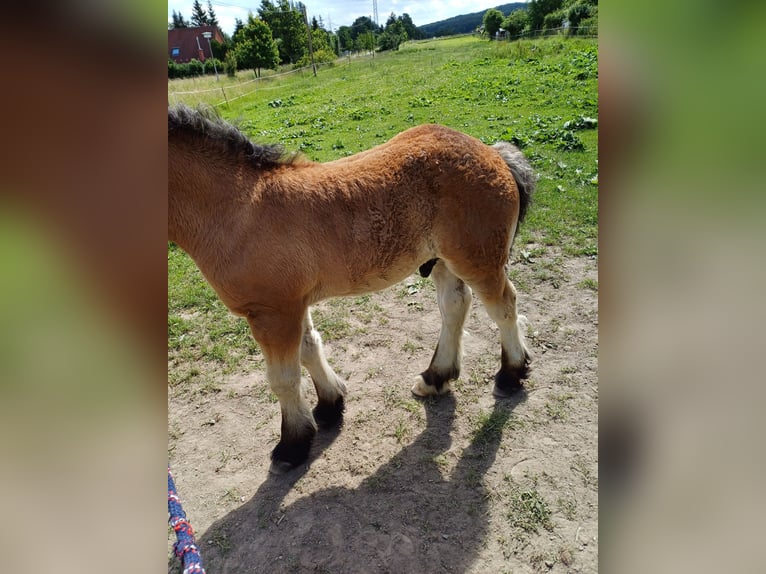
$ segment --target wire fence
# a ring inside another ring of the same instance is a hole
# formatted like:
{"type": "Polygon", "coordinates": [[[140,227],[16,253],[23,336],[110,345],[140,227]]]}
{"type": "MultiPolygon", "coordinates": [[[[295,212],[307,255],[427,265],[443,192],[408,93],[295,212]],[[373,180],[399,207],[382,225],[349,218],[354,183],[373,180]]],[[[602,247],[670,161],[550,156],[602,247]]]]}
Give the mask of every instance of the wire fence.
{"type": "Polygon", "coordinates": [[[541,37],[560,36],[579,38],[594,38],[598,37],[598,26],[585,26],[579,27],[567,26],[565,27],[548,28],[539,30],[523,32],[520,34],[512,36],[506,32],[504,35],[496,35],[496,40],[506,40],[510,41],[524,39],[532,39],[541,37]]]}
{"type": "Polygon", "coordinates": [[[227,103],[236,100],[260,90],[277,88],[279,86],[258,86],[258,84],[268,83],[286,76],[298,73],[304,73],[311,69],[311,65],[279,73],[256,77],[252,79],[241,82],[207,88],[191,90],[168,91],[168,102],[174,104],[184,101],[192,100],[205,101],[215,106],[219,106],[227,103]],[[213,98],[216,93],[224,98],[220,101],[214,102],[206,101],[213,98]],[[241,93],[239,91],[248,86],[253,88],[241,93]],[[179,96],[185,96],[180,99],[179,96]]]}
{"type": "MultiPolygon", "coordinates": [[[[169,84],[168,99],[169,105],[174,105],[182,102],[191,105],[202,103],[217,107],[226,104],[257,92],[269,90],[278,90],[281,86],[279,81],[288,75],[312,73],[312,64],[298,68],[278,73],[264,75],[240,82],[217,85],[209,88],[173,90],[169,84]],[[223,98],[216,102],[216,93],[223,98]],[[241,90],[246,87],[250,87],[245,91],[241,90]]],[[[381,54],[364,51],[354,53],[348,53],[332,62],[315,63],[314,67],[318,70],[321,68],[345,63],[350,64],[356,60],[381,57],[381,54]]],[[[193,79],[197,81],[212,82],[212,76],[202,76],[193,79]]]]}
{"type": "MultiPolygon", "coordinates": [[[[180,103],[194,104],[203,103],[217,107],[240,99],[260,91],[280,89],[279,80],[284,77],[298,73],[303,74],[312,69],[311,64],[291,70],[266,75],[235,83],[223,84],[208,88],[189,90],[168,91],[168,103],[174,105],[180,103]],[[216,94],[220,94],[221,99],[215,98],[216,94]]],[[[598,27],[587,27],[561,27],[527,32],[513,36],[507,34],[495,36],[497,41],[512,41],[557,36],[569,38],[598,38],[598,27]]],[[[319,68],[344,62],[350,64],[352,60],[376,57],[374,53],[368,52],[359,52],[353,55],[347,54],[330,63],[317,63],[314,67],[319,68]]],[[[422,41],[445,39],[449,37],[440,37],[422,41]]]]}

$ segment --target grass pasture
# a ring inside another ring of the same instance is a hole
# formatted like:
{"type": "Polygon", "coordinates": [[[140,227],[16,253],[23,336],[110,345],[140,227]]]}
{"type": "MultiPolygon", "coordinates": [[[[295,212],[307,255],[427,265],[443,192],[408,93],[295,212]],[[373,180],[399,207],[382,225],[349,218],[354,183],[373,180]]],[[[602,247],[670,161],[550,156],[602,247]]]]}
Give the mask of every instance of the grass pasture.
{"type": "Polygon", "coordinates": [[[520,146],[539,175],[537,193],[515,243],[508,272],[519,292],[519,310],[531,320],[526,339],[534,354],[534,369],[523,398],[494,402],[490,393],[499,355],[497,332],[475,300],[466,327],[466,358],[452,397],[439,401],[415,401],[409,393],[410,377],[426,368],[437,339],[440,321],[432,282],[416,275],[384,292],[321,303],[314,311],[315,323],[324,336],[329,362],[349,384],[346,424],[338,436],[319,440],[319,451],[308,469],[281,480],[267,475],[268,454],[279,436],[279,408],[266,383],[262,357],[243,320],[231,316],[188,257],[172,244],[168,250],[169,457],[186,510],[198,532],[209,571],[330,572],[597,572],[597,442],[598,66],[597,40],[552,38],[493,44],[470,36],[407,43],[397,52],[341,60],[320,67],[316,78],[307,70],[250,81],[253,73],[240,73],[236,79],[210,77],[169,81],[168,103],[219,104],[224,89],[230,101],[216,109],[257,142],[278,143],[320,162],[367,150],[409,127],[426,122],[441,123],[491,143],[504,138],[520,146]]]}
{"type": "MultiPolygon", "coordinates": [[[[583,118],[598,118],[597,83],[598,65],[596,40],[572,39],[547,39],[509,43],[489,43],[469,36],[449,39],[406,43],[399,52],[362,57],[320,68],[316,79],[309,69],[248,84],[245,88],[256,92],[218,107],[222,117],[235,122],[255,141],[283,143],[289,150],[300,150],[316,161],[327,161],[368,149],[419,123],[441,123],[474,136],[489,144],[503,138],[520,145],[541,174],[534,212],[523,229],[522,242],[537,231],[543,244],[564,245],[571,254],[596,254],[598,166],[597,159],[597,129],[583,118]]],[[[207,77],[200,80],[174,80],[169,87],[169,102],[217,104],[223,100],[220,92],[173,96],[175,92],[216,88],[215,78],[207,77]]],[[[252,74],[239,72],[247,82],[252,74]]]]}

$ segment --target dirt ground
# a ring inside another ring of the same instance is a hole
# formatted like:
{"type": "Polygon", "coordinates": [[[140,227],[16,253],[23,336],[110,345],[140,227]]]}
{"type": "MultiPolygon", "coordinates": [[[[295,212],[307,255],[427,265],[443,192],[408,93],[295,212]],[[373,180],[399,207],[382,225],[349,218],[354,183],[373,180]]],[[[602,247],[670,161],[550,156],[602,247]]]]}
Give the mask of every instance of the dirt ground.
{"type": "MultiPolygon", "coordinates": [[[[169,457],[183,505],[196,531],[207,573],[515,573],[592,573],[598,570],[598,392],[597,375],[598,329],[597,260],[593,257],[568,257],[548,247],[541,256],[521,261],[515,248],[510,273],[517,287],[519,312],[528,317],[527,343],[533,354],[533,371],[524,391],[514,399],[494,400],[491,380],[499,365],[499,333],[475,297],[466,328],[463,370],[450,395],[422,401],[411,396],[412,377],[428,366],[441,323],[432,282],[415,276],[387,290],[370,296],[325,302],[314,310],[314,322],[325,338],[325,349],[336,372],[346,379],[349,388],[344,426],[338,433],[319,432],[309,465],[282,476],[269,475],[269,454],[279,437],[279,406],[267,386],[260,354],[249,359],[246,374],[220,376],[218,393],[191,388],[169,389],[169,457]]],[[[304,371],[303,386],[314,401],[312,384],[304,371]]],[[[169,572],[181,572],[179,561],[170,558],[169,572]]],[[[169,530],[169,548],[175,537],[169,530]]]]}

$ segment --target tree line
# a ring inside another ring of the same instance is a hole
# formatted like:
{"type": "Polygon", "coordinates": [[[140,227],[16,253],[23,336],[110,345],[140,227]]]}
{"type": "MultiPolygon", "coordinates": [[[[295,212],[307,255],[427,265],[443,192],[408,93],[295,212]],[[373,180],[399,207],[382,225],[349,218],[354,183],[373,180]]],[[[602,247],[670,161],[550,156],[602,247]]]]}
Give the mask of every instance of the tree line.
{"type": "MultiPolygon", "coordinates": [[[[321,17],[313,17],[309,23],[305,18],[305,7],[302,3],[289,0],[262,0],[256,13],[250,12],[246,20],[235,19],[235,27],[231,36],[221,30],[224,42],[210,41],[215,63],[229,75],[234,76],[237,70],[252,69],[258,77],[263,69],[276,69],[281,65],[306,66],[310,61],[308,37],[310,33],[314,61],[318,63],[333,61],[344,53],[357,51],[398,50],[401,44],[409,39],[419,39],[423,36],[407,13],[397,16],[392,12],[384,26],[376,25],[368,16],[359,17],[349,26],[342,26],[334,33],[326,29],[321,17]]],[[[220,27],[210,0],[206,10],[199,0],[193,0],[191,20],[186,20],[182,13],[174,11],[168,29],[212,25],[220,27]]],[[[180,77],[212,72],[214,66],[193,60],[188,64],[176,64],[169,59],[169,77],[180,77]]]]}
{"type": "Polygon", "coordinates": [[[488,9],[484,15],[483,22],[483,32],[493,40],[500,29],[507,31],[509,39],[532,36],[549,32],[554,30],[567,29],[570,35],[593,34],[598,32],[598,0],[530,0],[524,9],[515,9],[507,15],[497,9],[488,9]]]}
{"type": "MultiPolygon", "coordinates": [[[[482,25],[485,10],[451,17],[443,20],[420,26],[420,29],[425,37],[441,37],[462,34],[470,34],[476,32],[482,25]]],[[[526,2],[513,2],[496,6],[495,8],[505,14],[508,14],[516,9],[526,8],[526,2]]]]}
{"type": "Polygon", "coordinates": [[[178,28],[196,27],[208,25],[220,27],[219,23],[213,8],[211,0],[207,1],[207,11],[203,8],[199,0],[194,0],[191,19],[187,21],[181,12],[177,12],[173,9],[172,18],[172,23],[169,24],[169,29],[178,28]]]}

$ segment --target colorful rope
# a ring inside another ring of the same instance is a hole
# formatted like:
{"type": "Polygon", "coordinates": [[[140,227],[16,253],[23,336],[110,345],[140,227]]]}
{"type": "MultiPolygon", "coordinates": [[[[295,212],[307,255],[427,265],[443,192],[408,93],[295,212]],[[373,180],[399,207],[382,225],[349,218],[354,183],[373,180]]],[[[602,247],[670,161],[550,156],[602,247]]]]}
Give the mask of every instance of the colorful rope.
{"type": "Polygon", "coordinates": [[[193,529],[187,520],[186,515],[182,508],[169,467],[168,468],[168,501],[169,523],[175,532],[177,540],[173,547],[175,553],[182,561],[184,569],[182,574],[205,574],[200,553],[195,541],[193,529]]]}

